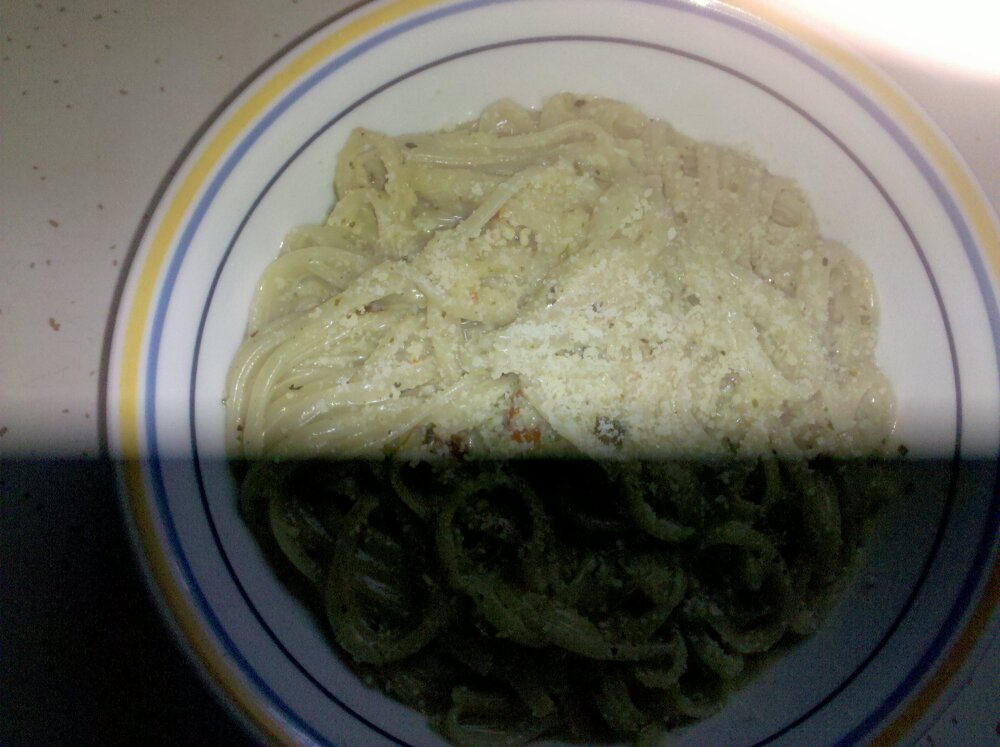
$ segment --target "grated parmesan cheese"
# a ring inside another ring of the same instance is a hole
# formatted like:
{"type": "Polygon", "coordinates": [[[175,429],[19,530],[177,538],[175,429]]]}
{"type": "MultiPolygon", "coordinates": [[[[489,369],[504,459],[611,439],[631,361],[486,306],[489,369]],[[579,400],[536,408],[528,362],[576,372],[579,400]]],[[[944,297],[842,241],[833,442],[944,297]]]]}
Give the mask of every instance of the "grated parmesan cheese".
{"type": "Polygon", "coordinates": [[[893,425],[892,389],[874,360],[878,307],[868,269],[846,248],[820,236],[809,203],[794,182],[770,174],[760,162],[727,147],[698,143],[616,101],[564,95],[534,113],[501,101],[484,120],[441,133],[394,139],[368,131],[353,134],[337,166],[337,204],[324,226],[303,227],[289,236],[284,254],[261,283],[251,327],[257,333],[234,365],[231,425],[243,425],[242,444],[306,451],[364,452],[394,448],[419,454],[425,440],[415,436],[434,426],[444,443],[457,436],[472,449],[496,456],[567,451],[616,460],[649,455],[861,454],[880,449],[893,425]],[[282,394],[280,407],[249,403],[265,390],[240,389],[262,369],[282,394]],[[377,411],[391,440],[354,425],[377,411]]]}

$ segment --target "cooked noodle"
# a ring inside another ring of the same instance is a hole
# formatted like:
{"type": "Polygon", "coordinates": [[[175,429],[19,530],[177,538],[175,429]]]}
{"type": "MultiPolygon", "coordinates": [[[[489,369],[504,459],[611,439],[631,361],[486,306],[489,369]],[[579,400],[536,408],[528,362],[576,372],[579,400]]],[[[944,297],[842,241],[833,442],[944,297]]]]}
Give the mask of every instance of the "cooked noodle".
{"type": "Polygon", "coordinates": [[[227,428],[232,454],[257,460],[244,481],[243,511],[265,547],[318,591],[337,642],[369,681],[429,714],[442,734],[461,744],[514,744],[548,733],[585,740],[626,735],[707,715],[782,641],[811,631],[862,541],[864,525],[887,490],[873,466],[828,461],[870,455],[884,448],[894,419],[891,388],[876,364],[877,304],[868,268],[843,246],[820,237],[812,210],[798,187],[733,149],[699,143],[617,101],[562,94],[535,112],[505,100],[489,106],[477,121],[446,132],[395,137],[355,130],[338,158],[335,207],[324,224],[295,229],[260,282],[245,340],[232,365],[227,390],[227,428]]]}

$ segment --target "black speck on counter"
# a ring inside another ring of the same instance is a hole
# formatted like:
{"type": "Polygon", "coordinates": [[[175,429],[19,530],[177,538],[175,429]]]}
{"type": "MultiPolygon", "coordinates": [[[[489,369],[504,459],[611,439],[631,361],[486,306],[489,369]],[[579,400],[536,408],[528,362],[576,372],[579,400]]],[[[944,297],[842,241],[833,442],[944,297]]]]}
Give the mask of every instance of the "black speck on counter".
{"type": "Polygon", "coordinates": [[[0,427],[0,438],[4,437],[9,431],[8,427],[4,426],[1,426],[3,427],[0,427]]]}
{"type": "Polygon", "coordinates": [[[53,219],[49,219],[48,221],[49,225],[55,228],[59,227],[60,223],[57,220],[53,219]]]}
{"type": "Polygon", "coordinates": [[[126,89],[123,88],[118,90],[121,95],[127,95],[128,93],[128,91],[126,89]]]}
{"type": "Polygon", "coordinates": [[[49,326],[53,331],[57,332],[61,329],[61,324],[53,317],[49,317],[48,322],[49,326]]]}

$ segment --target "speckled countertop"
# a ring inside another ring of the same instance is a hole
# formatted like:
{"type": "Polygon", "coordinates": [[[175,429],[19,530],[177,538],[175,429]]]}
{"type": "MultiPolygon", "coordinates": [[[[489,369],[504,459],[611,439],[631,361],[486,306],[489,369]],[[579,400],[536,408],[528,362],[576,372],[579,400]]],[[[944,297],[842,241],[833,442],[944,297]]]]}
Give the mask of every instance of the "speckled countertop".
{"type": "MultiPolygon", "coordinates": [[[[116,283],[142,217],[181,150],[220,103],[245,77],[296,38],[348,5],[344,0],[117,0],[0,0],[0,743],[240,743],[245,740],[186,663],[159,622],[134,565],[118,513],[110,467],[99,459],[99,391],[101,353],[116,283]]],[[[870,47],[862,48],[936,119],[964,157],[995,209],[1000,207],[1000,71],[988,76],[967,75],[870,47]]],[[[966,664],[945,715],[918,743],[928,745],[1000,744],[1000,648],[995,636],[986,657],[966,664]]]]}

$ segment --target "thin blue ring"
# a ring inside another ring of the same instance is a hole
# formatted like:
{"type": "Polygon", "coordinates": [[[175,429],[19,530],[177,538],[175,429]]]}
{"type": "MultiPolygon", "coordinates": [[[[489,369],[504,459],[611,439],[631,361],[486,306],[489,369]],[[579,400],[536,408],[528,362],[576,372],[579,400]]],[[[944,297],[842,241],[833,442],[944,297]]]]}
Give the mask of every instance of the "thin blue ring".
{"type": "MultiPolygon", "coordinates": [[[[157,444],[155,398],[160,345],[166,312],[179,271],[194,235],[210,205],[236,165],[259,138],[291,105],[320,81],[370,50],[411,29],[471,8],[481,7],[509,0],[471,0],[456,6],[437,9],[426,14],[407,19],[378,33],[332,60],[297,85],[255,124],[222,165],[197,204],[182,235],[167,270],[152,325],[147,363],[147,384],[144,401],[145,409],[149,415],[146,430],[149,454],[149,469],[157,507],[165,526],[167,539],[179,563],[196,603],[212,629],[239,668],[291,721],[318,743],[330,744],[272,690],[269,686],[251,667],[222,626],[197,583],[181,547],[175,526],[169,512],[157,444]]],[[[364,723],[398,744],[403,744],[383,730],[359,716],[364,723]]]]}
{"type": "MultiPolygon", "coordinates": [[[[911,229],[883,187],[862,162],[829,130],[788,99],[744,74],[699,56],[647,42],[608,37],[538,37],[533,39],[502,42],[454,54],[406,73],[376,89],[333,118],[300,145],[271,178],[248,209],[235,232],[216,271],[199,327],[196,346],[199,350],[209,307],[219,278],[241,233],[260,202],[287,167],[320,135],[363,101],[404,79],[425,69],[459,57],[495,48],[533,42],[560,41],[582,41],[626,44],[674,54],[706,64],[745,81],[780,101],[816,127],[850,158],[876,188],[893,211],[909,238],[922,263],[932,285],[948,337],[956,385],[956,401],[958,405],[957,441],[961,441],[961,390],[955,363],[955,350],[949,321],[938,289],[923,252],[911,229]]],[[[818,702],[755,746],[761,747],[777,739],[806,721],[833,701],[860,676],[893,636],[908,614],[936,560],[942,538],[949,519],[958,478],[957,457],[959,448],[956,444],[956,456],[946,502],[933,541],[914,586],[896,617],[878,643],[852,672],[818,702]]],[[[252,613],[275,644],[298,670],[321,691],[343,708],[342,702],[314,678],[307,668],[287,651],[278,637],[262,618],[235,573],[221,544],[202,484],[198,463],[194,403],[192,398],[190,411],[191,433],[202,503],[218,549],[236,585],[252,613]]],[[[191,374],[192,391],[196,387],[198,359],[196,355],[191,374]]],[[[904,684],[904,690],[912,685],[904,684]]]]}
{"type": "MultiPolygon", "coordinates": [[[[373,37],[332,61],[294,88],[252,129],[219,171],[199,203],[182,237],[165,278],[152,328],[145,404],[149,417],[147,431],[150,447],[154,487],[161,513],[168,525],[168,536],[175,549],[179,550],[176,533],[169,516],[159,463],[156,453],[155,408],[156,368],[164,318],[176,277],[191,239],[212,200],[235,165],[264,130],[297,99],[321,79],[359,55],[401,33],[442,17],[508,0],[473,0],[409,19],[373,37]]],[[[869,100],[815,60],[787,42],[740,19],[669,0],[631,0],[642,3],[675,8],[734,25],[788,52],[819,72],[844,90],[884,127],[904,149],[931,185],[960,236],[985,301],[994,300],[987,307],[993,333],[995,352],[1000,348],[1000,311],[996,307],[992,286],[982,260],[974,249],[971,233],[960,216],[960,212],[928,163],[891,120],[869,100]]],[[[196,594],[212,627],[228,640],[198,589],[196,594]]],[[[964,603],[966,606],[976,584],[975,579],[967,578],[964,603]]],[[[266,685],[259,683],[264,691],[273,697],[266,685]]],[[[956,619],[963,611],[956,608],[956,619]]]]}

